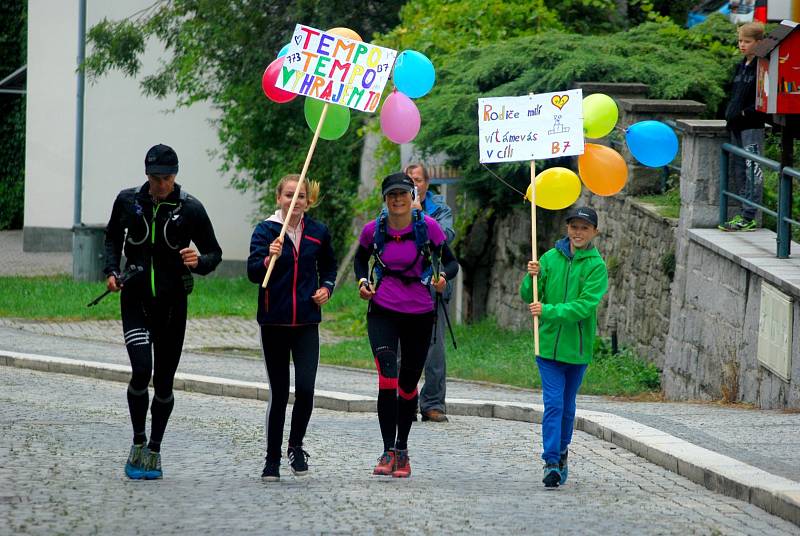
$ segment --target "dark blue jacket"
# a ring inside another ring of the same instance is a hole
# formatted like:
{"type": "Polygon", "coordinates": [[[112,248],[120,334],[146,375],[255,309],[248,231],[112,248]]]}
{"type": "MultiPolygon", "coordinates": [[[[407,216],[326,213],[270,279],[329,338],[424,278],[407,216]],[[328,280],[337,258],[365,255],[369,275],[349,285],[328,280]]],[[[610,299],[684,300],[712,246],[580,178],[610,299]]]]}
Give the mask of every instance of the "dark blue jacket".
{"type": "Polygon", "coordinates": [[[258,324],[287,325],[314,324],[321,322],[321,310],[310,297],[322,286],[333,292],[337,271],[337,265],[331,244],[331,238],[327,227],[305,215],[302,221],[303,231],[297,251],[288,235],[284,236],[283,250],[275,265],[266,289],[261,288],[269,262],[269,246],[280,234],[281,224],[274,221],[263,221],[258,224],[252,235],[248,260],[248,278],[259,285],[259,297],[257,318],[258,324]]]}

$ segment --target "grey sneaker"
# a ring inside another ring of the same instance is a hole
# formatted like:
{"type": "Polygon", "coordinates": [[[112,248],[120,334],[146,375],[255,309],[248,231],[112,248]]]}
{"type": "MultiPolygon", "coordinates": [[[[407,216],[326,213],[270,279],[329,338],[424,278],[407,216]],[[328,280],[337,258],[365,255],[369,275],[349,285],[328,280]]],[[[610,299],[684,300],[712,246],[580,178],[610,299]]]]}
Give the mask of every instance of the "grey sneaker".
{"type": "Polygon", "coordinates": [[[739,215],[737,215],[729,221],[718,226],[719,229],[728,232],[753,231],[757,226],[755,220],[747,219],[739,215]]]}
{"type": "Polygon", "coordinates": [[[148,451],[143,460],[144,478],[148,480],[158,479],[162,479],[163,475],[160,452],[148,451]]]}
{"type": "Polygon", "coordinates": [[[143,462],[144,458],[149,452],[145,445],[132,445],[130,451],[128,459],[125,466],[125,473],[128,478],[136,480],[140,480],[145,478],[145,472],[143,466],[143,462]]]}

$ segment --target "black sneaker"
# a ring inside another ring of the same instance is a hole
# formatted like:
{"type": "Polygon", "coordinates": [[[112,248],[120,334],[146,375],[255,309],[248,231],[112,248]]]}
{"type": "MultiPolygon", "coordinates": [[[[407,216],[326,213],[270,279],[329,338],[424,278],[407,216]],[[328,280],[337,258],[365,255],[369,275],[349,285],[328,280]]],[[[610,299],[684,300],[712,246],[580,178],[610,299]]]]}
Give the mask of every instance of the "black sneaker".
{"type": "Polygon", "coordinates": [[[291,469],[294,475],[299,476],[305,476],[308,472],[308,466],[307,461],[310,456],[302,447],[290,447],[289,445],[287,455],[291,469]]]}
{"type": "Polygon", "coordinates": [[[280,480],[280,474],[279,470],[280,466],[280,461],[274,461],[266,460],[264,468],[262,472],[262,480],[270,482],[280,480]]]}
{"type": "Polygon", "coordinates": [[[552,464],[546,464],[543,469],[543,482],[546,488],[557,488],[561,479],[561,473],[559,469],[559,465],[556,463],[552,464]]]}
{"type": "Polygon", "coordinates": [[[561,473],[560,485],[564,485],[568,478],[568,451],[566,450],[560,455],[559,464],[559,469],[561,473]]]}

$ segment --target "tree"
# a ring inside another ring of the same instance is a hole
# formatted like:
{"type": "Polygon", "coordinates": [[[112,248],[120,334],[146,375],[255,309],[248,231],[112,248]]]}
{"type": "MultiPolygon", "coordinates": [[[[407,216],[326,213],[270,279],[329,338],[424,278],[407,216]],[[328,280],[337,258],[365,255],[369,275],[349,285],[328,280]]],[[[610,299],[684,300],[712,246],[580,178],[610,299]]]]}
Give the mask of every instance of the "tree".
{"type": "MultiPolygon", "coordinates": [[[[17,229],[22,227],[23,221],[25,144],[25,97],[14,94],[0,94],[0,229],[17,229]]],[[[26,2],[22,0],[6,1],[0,5],[0,49],[4,52],[0,58],[0,78],[4,78],[26,63],[26,2]]]]}
{"type": "MultiPolygon", "coordinates": [[[[301,170],[312,135],[303,119],[302,97],[282,106],[272,103],[264,97],[260,87],[261,74],[291,36],[297,22],[324,29],[343,26],[356,30],[367,42],[375,32],[386,31],[397,23],[397,14],[402,2],[398,0],[367,2],[348,0],[327,3],[303,0],[288,3],[274,0],[161,0],[126,20],[114,21],[104,20],[90,29],[88,36],[92,49],[84,67],[92,80],[115,68],[132,77],[139,76],[142,55],[148,40],[155,37],[167,49],[167,60],[157,72],[140,80],[143,94],[157,97],[176,95],[180,107],[207,100],[222,113],[216,124],[221,144],[222,170],[238,189],[259,191],[265,207],[274,205],[273,186],[282,175],[301,170]]],[[[330,225],[338,252],[346,238],[352,201],[355,197],[361,149],[360,124],[366,115],[355,111],[349,131],[340,141],[319,143],[308,176],[322,182],[324,201],[317,210],[321,219],[330,225]]]]}
{"type": "MultiPolygon", "coordinates": [[[[515,38],[499,43],[459,52],[439,59],[437,84],[429,96],[418,101],[425,123],[414,144],[430,153],[445,152],[454,166],[461,169],[465,189],[480,198],[483,206],[491,206],[500,214],[506,212],[514,199],[509,190],[498,186],[478,162],[477,101],[479,97],[518,95],[547,92],[573,87],[578,81],[641,82],[650,84],[650,95],[656,98],[693,99],[705,102],[712,116],[725,97],[725,88],[733,65],[738,59],[732,46],[736,35],[728,22],[722,42],[716,38],[719,21],[715,18],[688,31],[668,21],[646,23],[630,30],[607,35],[587,36],[557,32],[515,38]]],[[[525,166],[509,164],[493,168],[523,191],[529,181],[529,171],[525,166]]]]}

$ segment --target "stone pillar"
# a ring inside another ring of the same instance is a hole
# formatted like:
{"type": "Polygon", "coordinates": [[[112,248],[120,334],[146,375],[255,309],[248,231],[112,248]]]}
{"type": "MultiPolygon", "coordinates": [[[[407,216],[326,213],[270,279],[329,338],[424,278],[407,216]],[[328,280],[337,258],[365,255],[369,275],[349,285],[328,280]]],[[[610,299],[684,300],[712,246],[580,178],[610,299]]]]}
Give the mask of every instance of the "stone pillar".
{"type": "MultiPolygon", "coordinates": [[[[617,125],[623,130],[635,123],[647,120],[670,120],[691,119],[700,116],[705,109],[705,104],[691,100],[634,99],[617,99],[620,107],[620,118],[617,125]]],[[[617,145],[619,151],[625,159],[629,170],[629,178],[624,192],[630,195],[640,195],[650,193],[657,193],[660,189],[663,172],[663,168],[653,168],[640,165],[629,151],[625,142],[617,145]]]]}
{"type": "Polygon", "coordinates": [[[701,395],[691,380],[692,372],[698,368],[702,357],[695,346],[687,341],[688,330],[694,329],[687,313],[692,299],[687,293],[688,258],[689,244],[687,233],[688,229],[713,227],[717,224],[721,145],[729,139],[723,120],[679,120],[676,125],[683,131],[682,142],[681,185],[681,206],[676,238],[675,276],[672,283],[669,331],[666,339],[662,383],[665,394],[670,398],[695,398],[701,395]]]}
{"type": "Polygon", "coordinates": [[[683,133],[682,142],[682,155],[680,188],[681,200],[681,207],[679,228],[681,232],[691,228],[716,227],[718,216],[720,164],[721,145],[729,140],[724,120],[679,120],[675,123],[683,133]]]}

